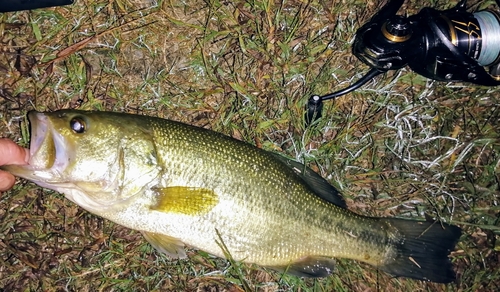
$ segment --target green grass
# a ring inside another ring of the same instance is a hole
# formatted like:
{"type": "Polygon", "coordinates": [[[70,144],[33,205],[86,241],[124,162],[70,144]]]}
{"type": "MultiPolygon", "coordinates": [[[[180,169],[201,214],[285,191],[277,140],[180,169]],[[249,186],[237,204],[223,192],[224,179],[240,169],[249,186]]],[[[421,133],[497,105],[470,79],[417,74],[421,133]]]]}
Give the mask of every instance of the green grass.
{"type": "MultiPolygon", "coordinates": [[[[341,190],[352,210],[365,215],[439,219],[460,225],[465,231],[452,257],[459,279],[456,284],[442,285],[403,279],[395,279],[366,265],[340,259],[333,276],[323,279],[302,279],[253,266],[216,258],[197,250],[188,250],[188,260],[171,260],[155,251],[138,233],[91,215],[57,194],[23,181],[0,197],[0,286],[5,291],[474,291],[492,291],[500,289],[499,126],[500,89],[463,84],[449,84],[430,81],[406,69],[381,76],[355,92],[325,104],[324,118],[310,128],[304,128],[304,105],[311,93],[323,94],[343,88],[363,75],[369,69],[351,54],[353,35],[381,6],[381,1],[176,1],[142,1],[138,0],[96,1],[82,0],[68,7],[0,14],[0,134],[24,145],[29,141],[24,116],[27,111],[72,108],[121,111],[164,117],[215,130],[270,150],[279,151],[305,162],[341,190]]],[[[429,5],[442,9],[450,7],[446,0],[429,2],[417,0],[405,4],[410,15],[429,5]]]]}

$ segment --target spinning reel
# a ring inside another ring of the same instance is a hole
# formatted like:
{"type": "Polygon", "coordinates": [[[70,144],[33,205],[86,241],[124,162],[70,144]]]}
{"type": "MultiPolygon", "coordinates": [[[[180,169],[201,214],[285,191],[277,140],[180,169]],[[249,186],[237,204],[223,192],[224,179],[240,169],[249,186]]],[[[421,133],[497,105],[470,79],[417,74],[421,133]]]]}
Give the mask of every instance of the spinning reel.
{"type": "MultiPolygon", "coordinates": [[[[462,0],[452,9],[440,11],[427,7],[422,9],[418,14],[407,17],[395,15],[405,0],[391,0],[367,23],[357,31],[353,46],[353,54],[371,68],[367,74],[348,87],[339,91],[322,96],[315,95],[311,96],[306,107],[306,120],[308,124],[320,117],[324,101],[346,94],[360,87],[377,76],[390,70],[397,70],[407,66],[417,73],[431,79],[442,81],[461,81],[490,86],[500,85],[500,15],[497,11],[484,10],[472,13],[466,11],[466,0],[462,0]]],[[[500,7],[500,0],[495,1],[500,7]]]]}

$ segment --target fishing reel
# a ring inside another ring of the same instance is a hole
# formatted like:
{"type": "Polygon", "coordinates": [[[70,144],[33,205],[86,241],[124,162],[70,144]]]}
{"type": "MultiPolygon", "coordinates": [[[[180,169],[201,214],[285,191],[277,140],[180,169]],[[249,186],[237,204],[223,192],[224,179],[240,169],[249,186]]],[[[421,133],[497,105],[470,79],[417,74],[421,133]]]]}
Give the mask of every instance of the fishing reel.
{"type": "MultiPolygon", "coordinates": [[[[397,70],[407,66],[415,72],[428,78],[440,81],[449,81],[468,82],[480,85],[492,86],[500,85],[500,15],[497,11],[485,10],[472,13],[466,11],[466,0],[462,0],[452,9],[440,11],[427,7],[422,9],[418,14],[407,17],[396,14],[405,0],[394,0],[388,2],[372,19],[357,31],[352,50],[354,55],[371,68],[362,78],[346,88],[336,92],[321,96],[315,95],[311,96],[306,107],[306,124],[310,123],[321,116],[323,101],[335,98],[348,93],[359,88],[375,77],[390,70],[397,70]]],[[[500,7],[500,0],[495,1],[500,7]]]]}

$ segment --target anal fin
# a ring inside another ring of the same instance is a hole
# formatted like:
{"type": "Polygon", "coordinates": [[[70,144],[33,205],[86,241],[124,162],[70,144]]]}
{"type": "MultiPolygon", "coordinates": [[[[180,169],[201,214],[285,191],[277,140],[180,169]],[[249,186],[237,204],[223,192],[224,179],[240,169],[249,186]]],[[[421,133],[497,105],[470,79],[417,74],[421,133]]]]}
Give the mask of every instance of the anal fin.
{"type": "Polygon", "coordinates": [[[142,232],[144,237],[154,248],[160,252],[165,253],[172,258],[177,259],[187,258],[186,253],[184,247],[184,243],[179,240],[179,239],[165,235],[156,233],[148,232],[142,232]]]}
{"type": "Polygon", "coordinates": [[[335,260],[325,257],[307,256],[294,262],[287,266],[281,267],[270,267],[273,269],[281,271],[300,277],[326,277],[330,275],[333,271],[335,266],[335,260]]]}

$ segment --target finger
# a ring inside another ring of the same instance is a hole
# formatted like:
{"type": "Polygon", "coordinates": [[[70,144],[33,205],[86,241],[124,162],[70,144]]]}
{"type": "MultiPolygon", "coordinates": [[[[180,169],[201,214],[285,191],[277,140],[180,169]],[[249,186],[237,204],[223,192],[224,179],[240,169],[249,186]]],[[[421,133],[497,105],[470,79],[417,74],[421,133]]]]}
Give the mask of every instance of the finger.
{"type": "Polygon", "coordinates": [[[0,165],[9,164],[26,164],[29,159],[29,150],[22,147],[18,145],[12,141],[8,139],[2,138],[0,141],[0,165]]]}
{"type": "Polygon", "coordinates": [[[8,173],[4,171],[0,171],[0,193],[9,189],[14,185],[15,181],[15,177],[9,173],[8,173]]]}

